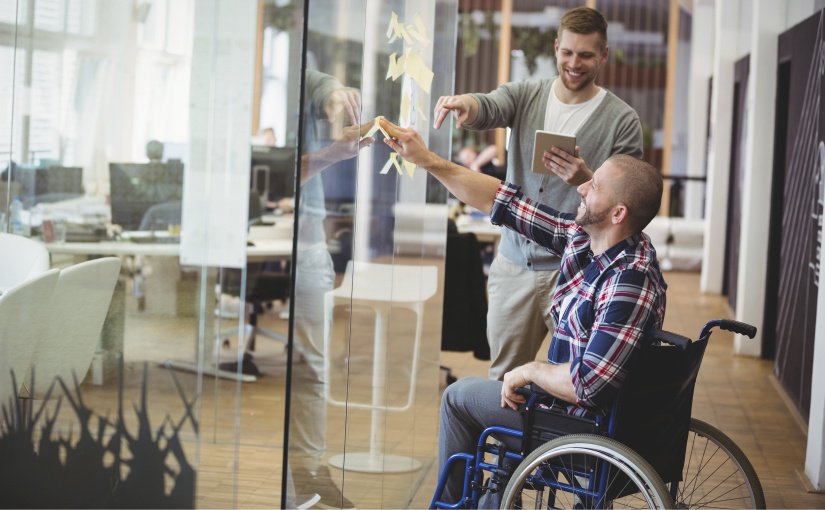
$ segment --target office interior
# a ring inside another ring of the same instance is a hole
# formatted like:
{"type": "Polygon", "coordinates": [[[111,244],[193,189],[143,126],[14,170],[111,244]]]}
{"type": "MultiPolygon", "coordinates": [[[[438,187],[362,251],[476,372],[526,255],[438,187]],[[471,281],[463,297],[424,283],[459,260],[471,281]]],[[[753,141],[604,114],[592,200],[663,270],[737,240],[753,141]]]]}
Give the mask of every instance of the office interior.
{"type": "MultiPolygon", "coordinates": [[[[0,324],[0,392],[6,412],[0,425],[0,445],[15,439],[29,453],[50,451],[59,460],[47,469],[32,460],[28,477],[12,477],[19,465],[2,467],[10,506],[268,508],[295,505],[301,472],[323,470],[350,503],[362,508],[422,508],[429,505],[437,475],[438,408],[442,391],[453,377],[487,375],[477,314],[466,292],[448,288],[457,263],[448,256],[449,229],[473,233],[480,245],[478,279],[495,250],[499,231],[453,197],[424,171],[396,158],[373,128],[374,144],[359,144],[356,124],[369,126],[378,115],[415,128],[434,152],[452,160],[464,146],[507,148],[507,133],[432,128],[433,107],[440,96],[493,89],[501,82],[556,76],[551,44],[562,13],[583,4],[602,10],[609,22],[610,57],[597,81],[639,111],[645,137],[644,157],[665,175],[664,208],[647,231],[657,246],[670,287],[666,328],[693,337],[705,321],[722,316],[758,326],[755,339],[720,333],[701,370],[694,410],[734,438],[755,465],[770,508],[825,508],[825,301],[818,284],[825,179],[820,105],[825,0],[384,0],[0,0],[0,231],[31,239],[47,251],[50,285],[89,260],[118,261],[103,307],[86,306],[84,289],[65,284],[61,303],[42,276],[16,320],[0,324]],[[86,322],[98,325],[92,343],[67,329],[69,318],[93,309],[86,322]],[[15,354],[43,342],[43,368],[11,364],[15,354]],[[332,93],[358,98],[352,119],[346,107],[328,108],[332,93]],[[77,362],[78,371],[56,383],[51,376],[77,362]],[[103,472],[118,479],[117,491],[99,483],[103,472]]],[[[33,255],[2,247],[0,272],[0,309],[18,293],[9,268],[35,264],[33,255]]]]}

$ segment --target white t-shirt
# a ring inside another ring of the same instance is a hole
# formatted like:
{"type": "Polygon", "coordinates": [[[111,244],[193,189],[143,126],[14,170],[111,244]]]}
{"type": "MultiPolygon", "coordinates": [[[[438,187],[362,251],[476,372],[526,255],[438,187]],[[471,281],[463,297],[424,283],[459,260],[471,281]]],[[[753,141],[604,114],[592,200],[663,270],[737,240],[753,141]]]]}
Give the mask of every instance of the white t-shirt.
{"type": "Polygon", "coordinates": [[[560,101],[555,92],[556,86],[561,82],[558,77],[552,86],[548,101],[543,130],[568,135],[575,135],[580,126],[584,123],[600,104],[606,95],[606,90],[602,87],[595,96],[586,102],[577,104],[566,104],[560,101]]]}

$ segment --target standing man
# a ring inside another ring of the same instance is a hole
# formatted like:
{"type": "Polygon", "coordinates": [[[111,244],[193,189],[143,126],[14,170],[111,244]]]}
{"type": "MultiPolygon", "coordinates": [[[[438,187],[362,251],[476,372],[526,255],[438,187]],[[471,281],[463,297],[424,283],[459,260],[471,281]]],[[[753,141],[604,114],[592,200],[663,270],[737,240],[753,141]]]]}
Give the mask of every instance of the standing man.
{"type": "MultiPolygon", "coordinates": [[[[434,127],[438,129],[451,111],[456,115],[456,126],[478,130],[511,127],[506,180],[520,185],[525,196],[538,202],[553,204],[560,212],[575,213],[581,200],[575,187],[590,180],[593,174],[590,168],[598,168],[613,154],[628,154],[640,159],[642,155],[642,130],[638,115],[630,106],[594,82],[608,56],[607,23],[601,12],[581,6],[568,12],[562,18],[555,44],[558,78],[505,84],[488,94],[470,94],[440,97],[434,111],[434,127]],[[536,129],[577,136],[577,154],[570,154],[557,148],[544,153],[544,163],[555,175],[534,174],[531,170],[532,154],[536,129]]],[[[488,280],[489,305],[487,333],[492,359],[489,375],[491,379],[502,380],[505,373],[534,359],[546,335],[555,329],[551,315],[551,298],[559,276],[560,259],[515,232],[504,228],[498,254],[491,265],[488,280]]]]}

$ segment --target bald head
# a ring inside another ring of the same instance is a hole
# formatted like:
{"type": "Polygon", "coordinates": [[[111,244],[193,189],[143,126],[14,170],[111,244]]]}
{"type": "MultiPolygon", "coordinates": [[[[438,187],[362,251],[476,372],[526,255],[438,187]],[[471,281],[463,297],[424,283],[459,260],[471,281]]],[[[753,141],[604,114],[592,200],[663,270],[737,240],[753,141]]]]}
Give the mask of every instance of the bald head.
{"type": "Polygon", "coordinates": [[[621,170],[620,185],[613,188],[613,196],[616,202],[621,202],[627,206],[629,218],[634,231],[641,232],[657,214],[660,208],[663,190],[663,182],[660,173],[651,165],[630,155],[619,154],[611,156],[606,162],[621,170]]]}

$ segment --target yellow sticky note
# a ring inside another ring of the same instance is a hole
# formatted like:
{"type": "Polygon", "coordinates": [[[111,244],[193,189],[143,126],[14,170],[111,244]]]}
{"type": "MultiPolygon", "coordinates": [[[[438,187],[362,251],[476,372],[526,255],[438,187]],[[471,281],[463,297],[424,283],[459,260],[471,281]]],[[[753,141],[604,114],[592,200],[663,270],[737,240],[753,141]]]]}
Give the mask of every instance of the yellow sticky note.
{"type": "Polygon", "coordinates": [[[401,125],[403,126],[408,124],[409,116],[409,112],[411,104],[411,100],[409,95],[405,90],[402,96],[402,98],[400,109],[400,115],[401,125]]]}
{"type": "Polygon", "coordinates": [[[422,44],[426,46],[430,44],[430,40],[428,39],[426,34],[419,31],[411,25],[407,25],[407,33],[408,33],[415,38],[422,44]]]}
{"type": "Polygon", "coordinates": [[[396,65],[396,59],[397,53],[392,53],[389,57],[388,70],[385,79],[393,78],[394,81],[393,75],[395,74],[396,65]]]}
{"type": "Polygon", "coordinates": [[[398,19],[397,15],[394,11],[392,12],[391,13],[391,19],[386,33],[386,37],[389,38],[392,36],[395,27],[397,23],[397,19],[398,19]]]}
{"type": "Polygon", "coordinates": [[[405,70],[406,72],[413,80],[417,81],[417,76],[420,68],[423,62],[421,58],[419,50],[408,50],[406,55],[405,70]]]}
{"type": "Polygon", "coordinates": [[[403,175],[402,171],[397,158],[398,158],[398,154],[396,153],[391,153],[390,156],[392,162],[399,175],[403,175]]]}
{"type": "Polygon", "coordinates": [[[394,152],[391,152],[387,161],[382,168],[379,174],[387,174],[390,168],[394,166],[400,175],[401,171],[397,158],[398,158],[398,154],[394,152]]]}
{"type": "Polygon", "coordinates": [[[364,137],[372,137],[380,128],[377,121],[376,121],[366,134],[365,133],[364,137]]]}
{"type": "Polygon", "coordinates": [[[419,69],[418,77],[417,82],[427,94],[430,94],[432,81],[435,73],[428,68],[423,64],[419,69]]]}
{"type": "Polygon", "coordinates": [[[375,123],[375,127],[381,131],[383,135],[386,139],[392,139],[392,138],[389,134],[379,123],[378,117],[377,119],[376,117],[375,123]]]}
{"type": "Polygon", "coordinates": [[[406,64],[406,71],[413,80],[428,94],[430,93],[432,81],[434,74],[425,64],[418,50],[413,50],[407,55],[406,64]]]}
{"type": "Polygon", "coordinates": [[[398,80],[396,79],[406,72],[406,68],[407,56],[402,54],[396,61],[396,72],[393,73],[393,80],[398,80]]]}
{"type": "Polygon", "coordinates": [[[419,115],[419,116],[424,122],[428,122],[428,118],[426,114],[426,111],[422,102],[420,101],[419,100],[417,107],[417,111],[419,115]]]}
{"type": "Polygon", "coordinates": [[[413,178],[415,169],[417,165],[413,163],[406,160],[403,160],[403,165],[407,173],[410,178],[413,178]]]}
{"type": "Polygon", "coordinates": [[[426,36],[427,30],[426,26],[421,18],[417,12],[414,17],[414,24],[416,28],[421,34],[426,36]]]}
{"type": "Polygon", "coordinates": [[[406,43],[412,43],[412,39],[403,24],[398,21],[398,17],[396,13],[392,11],[390,24],[387,31],[388,43],[394,42],[397,38],[401,37],[406,43]]]}

